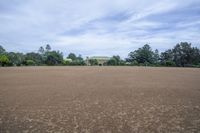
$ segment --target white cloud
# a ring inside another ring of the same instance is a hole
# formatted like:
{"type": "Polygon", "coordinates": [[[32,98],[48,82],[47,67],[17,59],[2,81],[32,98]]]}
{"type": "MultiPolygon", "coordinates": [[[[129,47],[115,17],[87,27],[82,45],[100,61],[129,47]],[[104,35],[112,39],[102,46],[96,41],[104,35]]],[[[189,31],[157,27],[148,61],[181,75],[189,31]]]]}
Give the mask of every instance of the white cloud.
{"type": "MultiPolygon", "coordinates": [[[[71,51],[85,55],[102,54],[108,55],[119,54],[124,57],[132,50],[141,46],[146,43],[150,43],[152,47],[162,50],[169,48],[181,41],[189,41],[193,43],[197,46],[199,41],[200,15],[196,20],[178,21],[171,21],[170,14],[175,15],[177,19],[184,16],[184,14],[176,14],[176,11],[187,10],[191,15],[191,17],[198,14],[193,14],[192,10],[194,10],[192,6],[199,4],[198,0],[193,0],[189,1],[183,0],[161,0],[163,1],[151,0],[147,1],[141,0],[117,0],[113,1],[101,0],[86,0],[82,1],[78,0],[58,0],[60,1],[52,0],[29,0],[27,1],[24,0],[20,1],[15,1],[15,3],[5,2],[0,2],[0,43],[9,50],[13,50],[15,51],[20,50],[24,52],[35,50],[40,46],[48,43],[52,45],[54,49],[59,49],[66,53],[71,51]],[[160,19],[158,18],[166,14],[165,20],[160,19]],[[153,15],[155,19],[151,19],[153,15]]],[[[197,12],[199,12],[200,8],[196,8],[197,12]]]]}

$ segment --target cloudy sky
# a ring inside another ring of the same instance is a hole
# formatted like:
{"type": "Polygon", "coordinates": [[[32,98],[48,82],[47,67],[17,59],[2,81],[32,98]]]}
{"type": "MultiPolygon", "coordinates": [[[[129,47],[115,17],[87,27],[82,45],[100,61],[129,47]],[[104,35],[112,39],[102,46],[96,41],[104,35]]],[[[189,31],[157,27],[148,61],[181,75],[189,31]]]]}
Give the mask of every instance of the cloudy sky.
{"type": "Polygon", "coordinates": [[[98,55],[120,55],[125,58],[129,52],[148,43],[152,46],[153,49],[157,48],[161,51],[171,48],[177,43],[181,41],[186,41],[190,42],[195,46],[199,47],[200,43],[200,0],[121,0],[0,0],[0,44],[9,51],[15,51],[24,52],[37,51],[39,47],[49,43],[53,49],[60,50],[66,55],[71,52],[85,56],[98,55]]]}

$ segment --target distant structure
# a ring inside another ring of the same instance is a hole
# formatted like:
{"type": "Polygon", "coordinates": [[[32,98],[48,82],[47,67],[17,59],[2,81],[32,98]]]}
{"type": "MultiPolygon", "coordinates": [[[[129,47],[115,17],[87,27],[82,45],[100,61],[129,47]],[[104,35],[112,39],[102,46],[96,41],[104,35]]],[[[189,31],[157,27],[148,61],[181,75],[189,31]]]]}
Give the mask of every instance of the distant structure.
{"type": "Polygon", "coordinates": [[[70,62],[72,62],[72,59],[68,58],[66,58],[65,61],[70,62]]]}
{"type": "Polygon", "coordinates": [[[91,65],[89,60],[97,60],[98,64],[97,65],[101,66],[106,65],[107,61],[109,61],[111,57],[103,56],[93,56],[91,57],[87,57],[86,59],[86,63],[87,65],[91,65]]]}

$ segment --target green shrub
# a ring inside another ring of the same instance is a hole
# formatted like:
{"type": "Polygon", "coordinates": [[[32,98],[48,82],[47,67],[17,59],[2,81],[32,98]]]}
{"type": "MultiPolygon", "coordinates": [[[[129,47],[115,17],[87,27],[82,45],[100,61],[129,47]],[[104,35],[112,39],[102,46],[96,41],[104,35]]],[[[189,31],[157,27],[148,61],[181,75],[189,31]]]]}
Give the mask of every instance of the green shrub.
{"type": "Polygon", "coordinates": [[[26,60],[26,65],[29,66],[33,66],[37,64],[32,60],[26,60]]]}
{"type": "Polygon", "coordinates": [[[0,55],[0,66],[5,66],[9,64],[9,58],[5,55],[0,55]]]}

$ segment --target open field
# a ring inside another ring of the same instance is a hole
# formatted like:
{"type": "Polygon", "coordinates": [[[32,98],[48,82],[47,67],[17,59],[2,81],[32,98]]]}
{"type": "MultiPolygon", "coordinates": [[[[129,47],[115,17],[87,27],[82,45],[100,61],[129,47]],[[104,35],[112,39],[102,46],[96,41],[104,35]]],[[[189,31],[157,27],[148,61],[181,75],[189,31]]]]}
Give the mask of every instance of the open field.
{"type": "Polygon", "coordinates": [[[124,133],[141,132],[182,132],[187,133],[196,132],[200,132],[200,69],[184,68],[156,68],[134,67],[21,67],[19,68],[0,68],[0,132],[22,133],[35,132],[43,132],[90,133],[116,133],[120,132],[124,133]]]}

